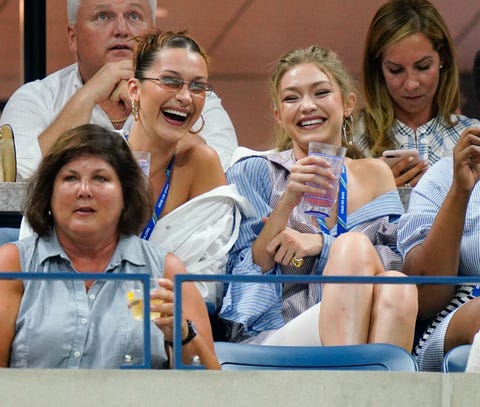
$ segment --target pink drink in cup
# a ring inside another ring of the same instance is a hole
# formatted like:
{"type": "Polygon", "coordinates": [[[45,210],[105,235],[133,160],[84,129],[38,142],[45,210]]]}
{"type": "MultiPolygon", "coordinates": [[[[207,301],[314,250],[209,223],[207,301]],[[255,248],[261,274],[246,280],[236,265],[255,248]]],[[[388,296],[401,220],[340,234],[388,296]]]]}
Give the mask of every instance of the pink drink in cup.
{"type": "MultiPolygon", "coordinates": [[[[328,161],[331,165],[330,170],[336,178],[332,183],[332,188],[325,190],[325,192],[321,194],[304,193],[304,200],[306,204],[306,208],[305,212],[312,215],[329,216],[332,208],[336,201],[338,194],[339,180],[346,151],[345,147],[317,142],[309,142],[309,148],[308,155],[317,155],[328,161]]],[[[316,186],[316,184],[308,183],[306,184],[309,185],[316,186]]]]}

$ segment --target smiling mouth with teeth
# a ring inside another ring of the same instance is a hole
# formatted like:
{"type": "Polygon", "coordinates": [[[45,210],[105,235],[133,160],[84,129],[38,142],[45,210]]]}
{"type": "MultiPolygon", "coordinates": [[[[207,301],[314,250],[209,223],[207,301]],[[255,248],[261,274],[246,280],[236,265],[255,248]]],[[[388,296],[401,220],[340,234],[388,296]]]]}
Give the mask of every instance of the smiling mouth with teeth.
{"type": "Polygon", "coordinates": [[[310,126],[311,125],[321,124],[325,121],[321,119],[312,119],[310,120],[302,121],[298,124],[302,127],[310,126]]]}
{"type": "Polygon", "coordinates": [[[186,121],[187,117],[187,113],[182,112],[172,109],[166,109],[162,111],[162,112],[164,116],[171,120],[183,123],[184,122],[186,121]]]}

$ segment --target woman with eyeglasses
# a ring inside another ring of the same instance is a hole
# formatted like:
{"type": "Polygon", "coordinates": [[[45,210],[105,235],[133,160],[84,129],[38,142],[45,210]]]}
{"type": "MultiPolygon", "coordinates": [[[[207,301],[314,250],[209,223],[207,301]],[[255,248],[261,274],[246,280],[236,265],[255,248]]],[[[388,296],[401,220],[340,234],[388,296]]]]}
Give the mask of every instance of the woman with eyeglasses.
{"type": "MultiPolygon", "coordinates": [[[[202,113],[206,97],[212,88],[208,81],[208,57],[199,44],[184,32],[163,32],[155,30],[139,38],[134,58],[134,76],[128,82],[129,93],[135,122],[131,131],[126,137],[133,151],[145,151],[151,153],[150,171],[149,176],[153,191],[154,213],[141,234],[144,239],[152,241],[173,252],[183,260],[189,272],[221,274],[225,271],[226,254],[237,237],[238,229],[234,222],[239,201],[245,201],[235,193],[235,186],[228,186],[220,160],[215,150],[207,145],[199,135],[205,123],[202,113]],[[193,128],[200,116],[202,124],[200,128],[193,128]]],[[[205,300],[216,307],[217,303],[215,284],[197,283],[205,300]]],[[[218,300],[223,293],[219,289],[218,300]]]]}

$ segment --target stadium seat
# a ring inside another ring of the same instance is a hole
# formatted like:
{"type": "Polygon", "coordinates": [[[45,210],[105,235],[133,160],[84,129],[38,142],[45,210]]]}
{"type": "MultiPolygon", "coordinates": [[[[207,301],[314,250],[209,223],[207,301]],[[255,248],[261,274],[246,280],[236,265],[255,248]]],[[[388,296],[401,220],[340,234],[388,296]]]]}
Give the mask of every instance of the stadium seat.
{"type": "Polygon", "coordinates": [[[368,344],[341,346],[320,346],[316,347],[292,346],[274,346],[220,342],[215,342],[215,351],[223,370],[254,370],[273,369],[296,370],[358,370],[403,371],[413,372],[418,371],[418,366],[413,356],[400,347],[389,344],[368,344]]]}
{"type": "Polygon", "coordinates": [[[462,345],[453,348],[446,354],[443,360],[442,368],[442,372],[446,373],[455,372],[465,372],[472,345],[462,345]]]}

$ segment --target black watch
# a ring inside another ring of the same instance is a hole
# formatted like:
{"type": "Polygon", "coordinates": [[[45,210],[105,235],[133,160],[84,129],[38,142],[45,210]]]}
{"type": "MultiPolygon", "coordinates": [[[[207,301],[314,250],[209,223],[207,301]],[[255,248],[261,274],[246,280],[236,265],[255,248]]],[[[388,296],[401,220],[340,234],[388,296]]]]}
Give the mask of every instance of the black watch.
{"type": "MultiPolygon", "coordinates": [[[[186,345],[187,344],[193,340],[197,334],[197,332],[193,322],[187,319],[186,321],[187,323],[188,331],[187,335],[182,341],[182,346],[186,345]]],[[[170,340],[165,339],[165,343],[169,346],[173,348],[173,342],[169,341],[170,340]]]]}

